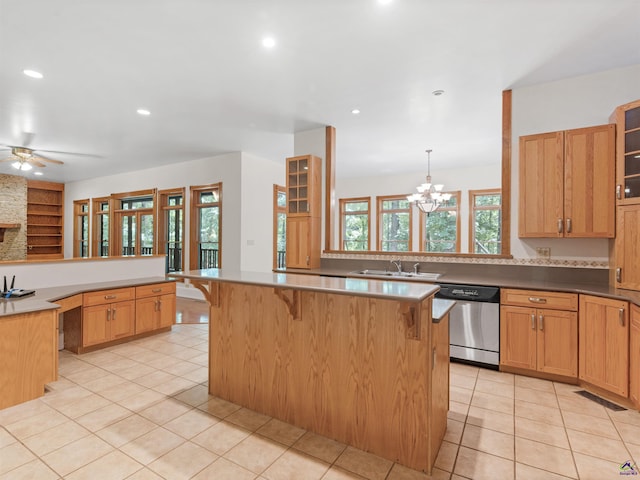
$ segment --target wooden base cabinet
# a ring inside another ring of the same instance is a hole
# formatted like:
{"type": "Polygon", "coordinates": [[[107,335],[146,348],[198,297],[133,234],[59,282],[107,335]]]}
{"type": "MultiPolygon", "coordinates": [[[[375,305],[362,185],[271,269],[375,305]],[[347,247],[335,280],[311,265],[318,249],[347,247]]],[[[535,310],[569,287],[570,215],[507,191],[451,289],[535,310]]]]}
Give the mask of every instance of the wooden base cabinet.
{"type": "Polygon", "coordinates": [[[83,308],[83,346],[87,347],[115,340],[133,335],[135,328],[135,303],[131,300],[127,301],[88,307],[83,308]]]}
{"type": "Polygon", "coordinates": [[[176,313],[175,286],[174,281],[161,284],[144,286],[140,287],[136,287],[136,312],[135,333],[138,334],[172,326],[175,322],[176,313]]]}
{"type": "Polygon", "coordinates": [[[503,289],[501,294],[500,363],[503,366],[574,378],[578,376],[578,334],[577,295],[565,293],[503,289]],[[527,304],[542,305],[549,308],[537,308],[519,305],[527,304]],[[562,310],[555,308],[572,308],[572,310],[562,310]]]}
{"type": "Polygon", "coordinates": [[[637,409],[640,408],[640,308],[636,305],[631,305],[630,314],[630,321],[629,360],[629,397],[637,409]]]}
{"type": "Polygon", "coordinates": [[[320,219],[315,217],[293,217],[286,220],[286,266],[289,268],[311,269],[320,267],[320,219]]]}
{"type": "Polygon", "coordinates": [[[579,363],[581,380],[621,396],[628,397],[629,387],[629,304],[625,301],[611,299],[587,295],[580,295],[579,335],[580,343],[579,347],[580,353],[579,363]]]}

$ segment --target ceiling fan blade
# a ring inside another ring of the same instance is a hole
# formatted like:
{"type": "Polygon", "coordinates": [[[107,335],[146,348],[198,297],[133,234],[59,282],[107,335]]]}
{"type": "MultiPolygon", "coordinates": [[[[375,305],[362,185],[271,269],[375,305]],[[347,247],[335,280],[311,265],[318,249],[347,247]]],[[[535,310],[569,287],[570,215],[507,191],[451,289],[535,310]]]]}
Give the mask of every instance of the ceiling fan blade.
{"type": "Polygon", "coordinates": [[[0,163],[5,162],[9,162],[16,161],[16,158],[14,157],[10,157],[8,158],[0,159],[0,163]]]}
{"type": "Polygon", "coordinates": [[[46,164],[43,163],[38,160],[41,160],[41,158],[40,158],[33,157],[26,162],[29,163],[35,166],[40,167],[46,167],[46,164]]]}
{"type": "Polygon", "coordinates": [[[36,157],[31,157],[32,161],[34,159],[40,161],[52,163],[60,165],[62,165],[65,163],[64,162],[46,157],[42,156],[43,155],[39,155],[36,157]]]}
{"type": "Polygon", "coordinates": [[[21,146],[26,147],[28,147],[31,143],[32,142],[35,135],[36,134],[32,132],[28,132],[24,131],[22,135],[22,141],[21,146]]]}
{"type": "Polygon", "coordinates": [[[88,157],[103,158],[101,157],[103,156],[94,154],[78,152],[58,151],[52,150],[38,149],[33,151],[42,152],[53,153],[69,155],[84,156],[88,157]]]}

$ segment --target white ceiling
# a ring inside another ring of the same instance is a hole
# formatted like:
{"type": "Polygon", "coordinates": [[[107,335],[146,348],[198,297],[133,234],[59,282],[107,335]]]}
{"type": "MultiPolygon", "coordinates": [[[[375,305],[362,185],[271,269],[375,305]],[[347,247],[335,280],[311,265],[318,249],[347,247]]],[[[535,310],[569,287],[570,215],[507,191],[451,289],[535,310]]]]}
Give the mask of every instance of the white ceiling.
{"type": "MultiPolygon", "coordinates": [[[[458,166],[480,161],[498,162],[500,157],[501,91],[511,88],[640,63],[640,2],[636,0],[394,0],[386,6],[371,0],[0,0],[0,143],[18,145],[24,132],[34,132],[31,148],[77,153],[48,153],[50,157],[65,161],[65,166],[47,166],[41,179],[65,182],[211,156],[240,150],[280,162],[293,152],[293,133],[330,124],[337,128],[337,176],[425,171],[425,148],[433,148],[432,168],[458,166]],[[268,51],[260,44],[267,33],[276,38],[276,46],[268,51]],[[22,72],[26,67],[44,73],[41,81],[24,76],[22,72]],[[152,111],[147,118],[135,113],[141,107],[152,111]],[[440,97],[431,94],[437,88],[446,92],[440,97]]],[[[0,173],[17,173],[6,163],[2,163],[0,173]]]]}

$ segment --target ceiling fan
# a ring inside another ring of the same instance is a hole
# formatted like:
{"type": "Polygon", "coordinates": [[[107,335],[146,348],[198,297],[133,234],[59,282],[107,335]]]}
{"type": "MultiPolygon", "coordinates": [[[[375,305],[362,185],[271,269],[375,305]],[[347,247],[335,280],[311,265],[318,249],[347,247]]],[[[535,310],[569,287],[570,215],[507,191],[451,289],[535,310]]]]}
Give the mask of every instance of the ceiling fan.
{"type": "MultiPolygon", "coordinates": [[[[46,163],[61,165],[65,163],[61,161],[43,156],[35,152],[49,152],[46,150],[35,149],[27,147],[29,146],[35,134],[30,132],[23,132],[23,141],[21,146],[4,144],[0,144],[0,150],[10,150],[12,155],[7,158],[0,159],[0,163],[5,162],[13,162],[12,166],[19,170],[29,170],[35,167],[47,167],[46,163]]],[[[49,151],[56,153],[69,153],[67,152],[61,152],[49,151]]]]}

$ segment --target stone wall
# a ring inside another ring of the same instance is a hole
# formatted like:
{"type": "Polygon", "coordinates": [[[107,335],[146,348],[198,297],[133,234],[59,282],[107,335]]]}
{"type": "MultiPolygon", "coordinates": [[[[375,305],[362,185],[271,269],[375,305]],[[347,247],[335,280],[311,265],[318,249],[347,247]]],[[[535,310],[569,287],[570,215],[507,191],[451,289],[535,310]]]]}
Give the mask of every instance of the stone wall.
{"type": "Polygon", "coordinates": [[[22,260],[26,259],[27,245],[26,225],[27,221],[27,182],[25,178],[19,176],[0,174],[0,223],[20,224],[19,229],[9,229],[5,231],[4,240],[0,245],[0,261],[22,260]]]}

